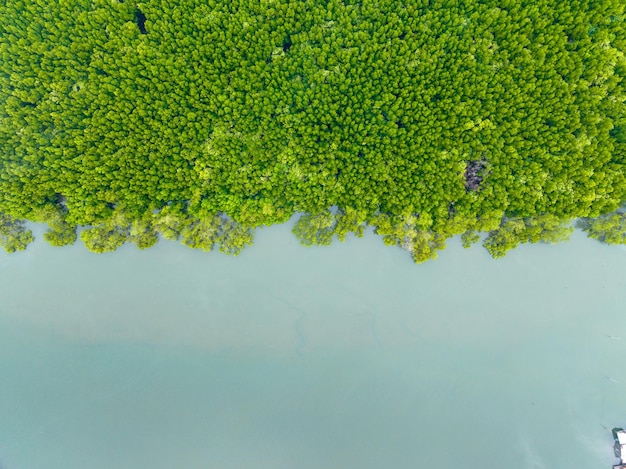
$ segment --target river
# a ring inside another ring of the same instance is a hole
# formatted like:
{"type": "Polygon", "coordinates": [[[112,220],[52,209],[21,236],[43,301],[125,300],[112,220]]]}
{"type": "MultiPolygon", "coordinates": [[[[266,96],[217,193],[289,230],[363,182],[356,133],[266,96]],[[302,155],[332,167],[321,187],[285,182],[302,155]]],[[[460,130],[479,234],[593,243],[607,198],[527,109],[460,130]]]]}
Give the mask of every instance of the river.
{"type": "Polygon", "coordinates": [[[144,252],[128,245],[111,254],[92,255],[81,244],[53,249],[40,239],[22,253],[0,256],[0,467],[8,469],[127,468],[303,469],[524,468],[609,468],[613,462],[611,428],[626,424],[626,249],[605,246],[576,232],[568,244],[523,246],[496,262],[479,246],[465,251],[455,239],[436,261],[415,266],[406,252],[385,246],[374,234],[325,247],[301,248],[287,225],[259,230],[254,245],[236,258],[193,250],[165,241],[144,252]]]}

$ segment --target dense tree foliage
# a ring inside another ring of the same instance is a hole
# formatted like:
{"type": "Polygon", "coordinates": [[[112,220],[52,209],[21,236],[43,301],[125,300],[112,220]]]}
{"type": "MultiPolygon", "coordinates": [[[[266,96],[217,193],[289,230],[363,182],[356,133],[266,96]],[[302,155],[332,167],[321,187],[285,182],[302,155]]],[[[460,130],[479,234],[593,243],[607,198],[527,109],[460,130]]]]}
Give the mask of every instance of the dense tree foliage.
{"type": "Polygon", "coordinates": [[[28,244],[33,241],[34,237],[31,231],[26,229],[23,221],[17,220],[7,215],[1,214],[0,217],[0,245],[8,252],[13,252],[25,249],[28,244]]]}
{"type": "Polygon", "coordinates": [[[32,237],[16,219],[48,222],[47,240],[58,246],[74,242],[77,226],[85,246],[97,252],[112,250],[129,241],[144,249],[156,243],[159,235],[205,250],[216,248],[235,254],[251,242],[254,227],[287,221],[295,212],[306,212],[293,229],[304,244],[325,244],[371,225],[388,243],[407,248],[417,262],[433,258],[448,238],[459,233],[467,246],[479,240],[478,232],[488,232],[484,244],[496,258],[521,242],[556,241],[567,237],[569,219],[592,219],[615,210],[626,197],[626,3],[622,0],[167,0],[4,0],[0,5],[0,186],[1,240],[8,249],[21,249],[32,237]]]}
{"type": "Polygon", "coordinates": [[[626,214],[620,211],[607,214],[594,219],[584,218],[578,221],[578,225],[592,238],[597,239],[608,244],[626,244],[626,214]]]}

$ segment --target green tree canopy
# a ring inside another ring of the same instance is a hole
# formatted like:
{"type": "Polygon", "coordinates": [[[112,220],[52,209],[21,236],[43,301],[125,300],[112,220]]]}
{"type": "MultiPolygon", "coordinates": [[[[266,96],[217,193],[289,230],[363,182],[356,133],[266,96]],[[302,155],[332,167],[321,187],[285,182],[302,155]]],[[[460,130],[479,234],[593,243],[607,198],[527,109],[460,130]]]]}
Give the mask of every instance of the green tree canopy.
{"type": "MultiPolygon", "coordinates": [[[[407,0],[71,0],[6,0],[0,4],[0,211],[2,219],[44,221],[51,227],[45,238],[57,245],[72,243],[80,226],[81,238],[91,250],[107,251],[129,241],[144,249],[154,244],[160,235],[195,247],[237,253],[252,242],[252,228],[287,221],[295,212],[305,212],[293,231],[305,242],[324,244],[370,225],[389,243],[406,247],[417,261],[432,258],[450,236],[463,233],[466,245],[476,241],[478,232],[489,232],[485,243],[496,256],[518,242],[562,239],[560,226],[575,218],[592,219],[615,210],[626,197],[626,5],[623,0],[407,0]]],[[[20,246],[31,238],[22,234],[20,246]]]]}

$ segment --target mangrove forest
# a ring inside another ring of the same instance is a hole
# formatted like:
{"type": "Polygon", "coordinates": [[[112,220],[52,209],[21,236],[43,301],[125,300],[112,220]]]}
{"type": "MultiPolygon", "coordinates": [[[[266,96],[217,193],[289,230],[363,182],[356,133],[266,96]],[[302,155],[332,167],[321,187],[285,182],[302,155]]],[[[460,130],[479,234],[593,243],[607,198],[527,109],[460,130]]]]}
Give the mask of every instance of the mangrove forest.
{"type": "Polygon", "coordinates": [[[521,244],[567,240],[575,224],[601,242],[626,244],[626,216],[620,209],[626,199],[626,2],[619,0],[4,0],[0,5],[0,244],[8,251],[22,250],[34,239],[26,222],[47,223],[46,241],[62,247],[79,239],[93,252],[112,251],[128,241],[147,249],[161,238],[180,241],[190,247],[236,254],[252,243],[255,227],[283,223],[299,213],[293,232],[305,245],[326,244],[372,229],[388,244],[406,249],[417,263],[434,258],[450,237],[460,235],[465,247],[480,241],[494,258],[521,244]]]}

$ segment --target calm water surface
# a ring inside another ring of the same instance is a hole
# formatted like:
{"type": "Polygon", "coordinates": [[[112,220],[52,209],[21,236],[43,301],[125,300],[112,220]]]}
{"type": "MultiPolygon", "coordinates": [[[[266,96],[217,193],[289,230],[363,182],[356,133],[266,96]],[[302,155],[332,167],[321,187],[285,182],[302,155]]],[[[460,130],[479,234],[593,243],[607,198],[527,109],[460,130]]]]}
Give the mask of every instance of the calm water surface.
{"type": "Polygon", "coordinates": [[[465,250],[454,240],[437,261],[415,266],[406,252],[386,247],[373,235],[325,248],[300,248],[286,225],[259,231],[255,245],[237,258],[199,252],[166,241],[143,253],[128,245],[113,254],[95,256],[79,245],[58,249],[38,241],[24,253],[0,256],[0,467],[8,469],[139,468],[292,469],[443,468],[452,467],[481,468],[609,468],[613,460],[610,427],[626,425],[626,251],[592,242],[577,232],[567,244],[523,246],[501,261],[492,261],[481,247],[465,250]]]}

